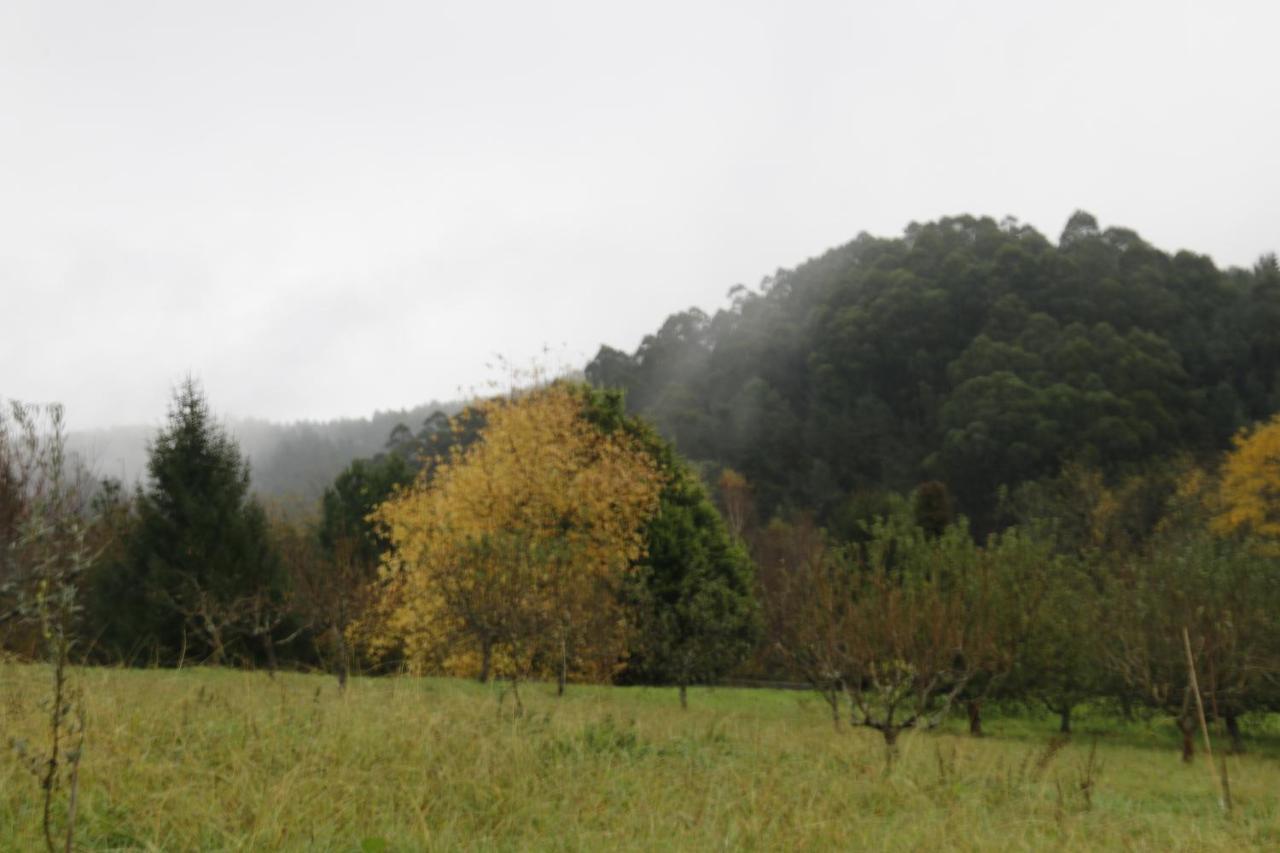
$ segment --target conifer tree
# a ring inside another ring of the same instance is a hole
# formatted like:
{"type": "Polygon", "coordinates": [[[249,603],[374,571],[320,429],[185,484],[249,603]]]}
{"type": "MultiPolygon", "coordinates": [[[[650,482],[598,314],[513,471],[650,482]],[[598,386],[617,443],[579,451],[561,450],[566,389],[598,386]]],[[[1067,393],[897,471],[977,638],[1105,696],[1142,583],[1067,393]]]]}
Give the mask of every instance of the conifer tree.
{"type": "MultiPolygon", "coordinates": [[[[119,566],[104,576],[97,602],[110,610],[102,615],[109,626],[105,640],[121,655],[132,660],[142,653],[167,664],[192,659],[221,663],[236,645],[257,632],[247,623],[259,621],[263,609],[279,605],[284,577],[270,542],[266,514],[251,494],[249,468],[234,440],[212,416],[200,387],[190,377],[175,392],[166,423],[150,447],[148,487],[136,496],[138,520],[119,566]]],[[[261,637],[270,656],[270,636],[261,637]]]]}

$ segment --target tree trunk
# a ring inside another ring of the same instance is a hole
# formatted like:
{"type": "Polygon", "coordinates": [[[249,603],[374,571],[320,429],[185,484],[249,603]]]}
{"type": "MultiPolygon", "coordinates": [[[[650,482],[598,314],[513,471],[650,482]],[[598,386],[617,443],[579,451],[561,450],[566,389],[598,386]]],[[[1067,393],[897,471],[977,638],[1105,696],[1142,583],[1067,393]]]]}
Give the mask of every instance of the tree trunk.
{"type": "Polygon", "coordinates": [[[349,676],[350,663],[348,650],[345,638],[345,633],[341,628],[335,627],[336,643],[338,658],[337,674],[339,690],[340,693],[345,693],[349,676]]]}
{"type": "Polygon", "coordinates": [[[1193,761],[1195,748],[1194,743],[1194,736],[1195,730],[1194,719],[1189,715],[1183,715],[1176,720],[1176,724],[1182,735],[1182,760],[1188,763],[1193,761]]]}
{"type": "Polygon", "coordinates": [[[885,742],[886,773],[890,769],[899,755],[899,751],[897,743],[900,730],[891,724],[880,729],[885,742]]]}
{"type": "Polygon", "coordinates": [[[688,707],[687,696],[687,686],[683,681],[679,685],[679,696],[681,708],[686,711],[688,707]]]}
{"type": "Polygon", "coordinates": [[[515,718],[523,718],[524,710],[518,688],[518,679],[513,677],[511,681],[511,690],[515,704],[514,711],[515,718]]]}
{"type": "Polygon", "coordinates": [[[561,636],[561,660],[557,675],[557,697],[564,696],[567,679],[567,639],[564,631],[562,629],[561,636]]]}
{"type": "Polygon", "coordinates": [[[224,656],[224,648],[220,630],[215,627],[209,631],[212,649],[208,662],[215,666],[221,666],[224,656]]]}
{"type": "Polygon", "coordinates": [[[980,700],[969,700],[966,706],[969,724],[969,734],[974,737],[983,737],[982,721],[981,712],[982,704],[980,700]]]}
{"type": "Polygon", "coordinates": [[[1233,754],[1241,754],[1245,751],[1242,737],[1239,726],[1237,714],[1233,711],[1227,711],[1224,716],[1225,725],[1230,741],[1230,749],[1233,754]]]}
{"type": "Polygon", "coordinates": [[[267,658],[269,679],[274,680],[278,667],[278,663],[272,633],[269,629],[263,635],[263,641],[267,658]]]}
{"type": "Polygon", "coordinates": [[[478,678],[479,682],[483,684],[488,683],[490,676],[490,672],[492,660],[492,640],[486,637],[482,642],[482,659],[480,672],[478,678]]]}
{"type": "Polygon", "coordinates": [[[1064,705],[1058,710],[1060,718],[1060,722],[1059,733],[1067,735],[1072,734],[1071,725],[1071,717],[1072,707],[1069,705],[1064,705]]]}

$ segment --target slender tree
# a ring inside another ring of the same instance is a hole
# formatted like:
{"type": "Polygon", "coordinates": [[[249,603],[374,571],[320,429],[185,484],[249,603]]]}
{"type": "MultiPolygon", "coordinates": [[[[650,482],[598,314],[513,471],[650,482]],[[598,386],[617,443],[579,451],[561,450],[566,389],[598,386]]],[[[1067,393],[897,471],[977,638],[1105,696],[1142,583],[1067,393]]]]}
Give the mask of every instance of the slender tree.
{"type": "Polygon", "coordinates": [[[5,541],[0,541],[4,559],[0,581],[0,624],[18,625],[36,642],[32,651],[49,664],[53,682],[46,702],[47,736],[44,745],[35,747],[24,740],[12,739],[13,752],[32,774],[42,793],[41,824],[48,851],[74,848],[79,770],[84,743],[85,716],[82,689],[71,671],[71,651],[79,643],[81,581],[94,560],[87,478],[81,466],[67,454],[65,422],[61,405],[42,407],[13,403],[10,410],[15,430],[11,432],[8,420],[0,412],[0,482],[5,541]]]}

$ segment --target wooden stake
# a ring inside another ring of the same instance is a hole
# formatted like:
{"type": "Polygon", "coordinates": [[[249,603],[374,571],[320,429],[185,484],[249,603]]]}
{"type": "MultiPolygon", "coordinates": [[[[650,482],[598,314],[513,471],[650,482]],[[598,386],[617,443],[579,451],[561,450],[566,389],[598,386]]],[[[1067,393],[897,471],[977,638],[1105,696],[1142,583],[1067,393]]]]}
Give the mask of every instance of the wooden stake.
{"type": "Polygon", "coordinates": [[[1210,771],[1218,786],[1220,794],[1220,805],[1229,816],[1232,810],[1232,805],[1226,781],[1214,765],[1209,733],[1197,677],[1195,664],[1190,642],[1188,629],[1184,626],[1183,631],[1184,645],[1188,662],[1190,683],[1196,702],[1198,717],[1204,740],[1206,754],[1210,771]]]}

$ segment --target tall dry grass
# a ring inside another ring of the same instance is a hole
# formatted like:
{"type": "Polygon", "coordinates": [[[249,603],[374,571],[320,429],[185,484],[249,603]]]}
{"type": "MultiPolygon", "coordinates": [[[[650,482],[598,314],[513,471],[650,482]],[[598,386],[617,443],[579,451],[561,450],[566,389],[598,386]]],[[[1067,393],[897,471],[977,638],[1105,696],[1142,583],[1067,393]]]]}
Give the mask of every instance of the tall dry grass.
{"type": "MultiPolygon", "coordinates": [[[[802,693],[718,689],[693,691],[689,712],[680,711],[674,690],[573,687],[557,701],[553,685],[526,688],[526,717],[499,716],[496,688],[445,679],[354,679],[345,698],[330,678],[217,670],[151,671],[90,669],[76,673],[87,698],[87,735],[80,782],[78,846],[98,850],[733,849],[1276,849],[1280,844],[1280,763],[1258,754],[1230,759],[1237,814],[1225,820],[1203,765],[1183,766],[1174,748],[1123,737],[1101,737],[1090,767],[1091,738],[1051,743],[1052,722],[1007,721],[1011,736],[975,740],[951,733],[905,735],[900,760],[886,777],[880,735],[861,731],[834,733],[822,702],[802,693]]],[[[0,850],[40,848],[40,793],[18,761],[0,760],[0,850]]],[[[49,673],[40,667],[0,665],[0,730],[5,738],[38,738],[49,673]]]]}

